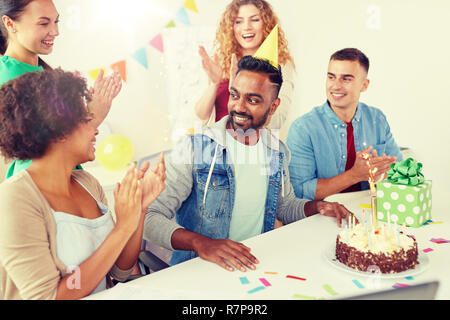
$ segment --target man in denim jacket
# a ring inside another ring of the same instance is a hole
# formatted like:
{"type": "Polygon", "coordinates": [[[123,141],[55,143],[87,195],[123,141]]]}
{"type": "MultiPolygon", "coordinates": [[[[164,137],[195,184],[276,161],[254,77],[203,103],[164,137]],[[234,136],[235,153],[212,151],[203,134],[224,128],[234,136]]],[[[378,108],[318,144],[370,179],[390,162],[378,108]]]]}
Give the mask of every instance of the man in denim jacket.
{"type": "Polygon", "coordinates": [[[359,49],[347,48],[336,52],[331,56],[328,68],[326,86],[327,102],[295,120],[290,128],[287,140],[287,144],[292,155],[292,159],[289,166],[291,181],[297,197],[318,200],[339,192],[357,191],[368,189],[369,169],[367,162],[367,157],[371,166],[375,171],[375,181],[385,175],[391,163],[402,160],[402,155],[393,137],[388,123],[384,114],[378,109],[359,102],[360,94],[366,90],[369,84],[367,77],[369,66],[369,60],[359,49]]]}
{"type": "Polygon", "coordinates": [[[234,270],[226,261],[239,270],[254,269],[258,260],[250,253],[250,249],[239,242],[251,237],[274,229],[277,220],[287,224],[317,213],[336,217],[340,226],[340,218],[346,218],[350,213],[340,204],[320,201],[310,201],[296,198],[289,180],[289,153],[286,147],[270,130],[262,129],[269,121],[281,101],[277,96],[282,83],[281,70],[274,67],[267,61],[247,56],[238,63],[238,71],[230,88],[229,115],[209,128],[205,127],[195,134],[186,136],[173,150],[168,158],[167,169],[166,188],[150,207],[145,220],[144,235],[145,239],[174,251],[172,256],[171,265],[199,256],[204,259],[215,263],[230,271],[234,270]],[[249,155],[260,159],[252,162],[245,158],[249,155]],[[176,221],[171,220],[175,215],[176,221]]]}

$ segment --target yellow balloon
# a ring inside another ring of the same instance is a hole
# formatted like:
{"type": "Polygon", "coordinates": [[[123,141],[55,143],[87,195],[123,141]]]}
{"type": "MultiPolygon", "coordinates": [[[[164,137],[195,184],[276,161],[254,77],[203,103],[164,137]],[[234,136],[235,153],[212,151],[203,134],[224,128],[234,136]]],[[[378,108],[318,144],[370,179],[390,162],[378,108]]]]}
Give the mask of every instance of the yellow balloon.
{"type": "Polygon", "coordinates": [[[108,136],[101,140],[97,148],[96,153],[96,157],[98,161],[101,165],[107,169],[115,171],[121,170],[129,164],[132,159],[133,155],[133,148],[132,144],[129,139],[121,135],[113,134],[108,136]]]}

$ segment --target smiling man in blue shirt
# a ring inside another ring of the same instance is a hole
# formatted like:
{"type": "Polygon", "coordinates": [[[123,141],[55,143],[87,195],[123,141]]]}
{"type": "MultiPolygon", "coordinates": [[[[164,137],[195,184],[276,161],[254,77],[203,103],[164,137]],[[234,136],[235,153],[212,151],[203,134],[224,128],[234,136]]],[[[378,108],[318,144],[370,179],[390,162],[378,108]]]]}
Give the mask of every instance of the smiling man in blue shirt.
{"type": "Polygon", "coordinates": [[[371,167],[377,168],[375,179],[377,180],[385,174],[393,162],[402,160],[401,152],[392,135],[389,125],[383,112],[378,109],[359,102],[360,94],[366,91],[370,82],[367,76],[369,68],[369,60],[360,50],[352,48],[346,48],[338,51],[331,56],[328,68],[326,84],[327,102],[295,120],[289,131],[287,142],[292,157],[289,167],[291,182],[297,197],[318,200],[339,192],[355,191],[368,189],[369,170],[364,156],[368,154],[371,167]]]}

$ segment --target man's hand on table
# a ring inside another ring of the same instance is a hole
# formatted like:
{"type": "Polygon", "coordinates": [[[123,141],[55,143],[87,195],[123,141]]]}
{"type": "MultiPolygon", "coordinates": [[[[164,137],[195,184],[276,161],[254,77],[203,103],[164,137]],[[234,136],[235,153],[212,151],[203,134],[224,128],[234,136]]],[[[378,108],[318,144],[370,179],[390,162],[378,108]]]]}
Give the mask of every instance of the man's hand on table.
{"type": "Polygon", "coordinates": [[[344,219],[348,221],[348,218],[354,213],[352,213],[342,205],[336,202],[316,201],[311,201],[305,204],[305,215],[310,216],[318,213],[325,216],[336,217],[337,223],[340,228],[342,225],[341,220],[344,219]]]}
{"type": "Polygon", "coordinates": [[[233,241],[229,239],[212,239],[196,233],[182,229],[177,229],[172,236],[172,245],[175,250],[193,250],[203,259],[217,264],[228,271],[234,271],[234,267],[244,273],[247,269],[256,270],[255,264],[259,263],[258,259],[250,253],[251,249],[241,243],[233,241]]]}

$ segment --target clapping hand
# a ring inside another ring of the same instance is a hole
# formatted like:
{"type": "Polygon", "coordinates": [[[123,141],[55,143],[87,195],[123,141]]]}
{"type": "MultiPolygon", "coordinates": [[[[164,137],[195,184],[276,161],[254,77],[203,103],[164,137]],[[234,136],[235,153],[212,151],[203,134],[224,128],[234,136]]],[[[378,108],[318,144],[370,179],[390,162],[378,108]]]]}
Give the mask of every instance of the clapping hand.
{"type": "Polygon", "coordinates": [[[202,66],[204,70],[207,74],[209,78],[210,82],[214,83],[215,84],[219,84],[222,80],[223,76],[223,72],[221,67],[219,61],[217,54],[215,54],[213,58],[209,56],[206,50],[203,46],[199,46],[199,54],[201,58],[202,64],[202,66]]]}
{"type": "Polygon", "coordinates": [[[138,172],[136,169],[135,165],[131,165],[121,183],[117,183],[114,192],[115,206],[115,210],[117,221],[117,225],[120,226],[129,233],[133,233],[138,226],[142,212],[141,204],[142,194],[142,185],[138,176],[138,172]]]}
{"type": "Polygon", "coordinates": [[[119,71],[115,69],[114,73],[109,76],[104,77],[104,72],[105,71],[101,70],[94,84],[94,87],[90,89],[91,100],[88,105],[89,111],[94,114],[95,121],[97,126],[105,119],[110,110],[112,104],[112,100],[117,96],[120,91],[122,87],[122,82],[121,77],[119,71]]]}
{"type": "Polygon", "coordinates": [[[369,181],[369,168],[366,162],[369,162],[371,169],[375,170],[374,175],[375,182],[384,177],[386,173],[389,169],[391,164],[396,162],[396,156],[386,156],[384,153],[382,156],[378,156],[377,151],[370,146],[362,151],[356,153],[356,159],[354,165],[351,170],[356,177],[358,177],[359,181],[369,181]]]}
{"type": "Polygon", "coordinates": [[[164,153],[161,153],[157,163],[152,170],[147,170],[151,167],[149,162],[145,162],[142,166],[139,171],[139,178],[142,179],[142,210],[146,212],[148,208],[153,202],[161,193],[165,188],[165,184],[164,184],[166,177],[166,170],[164,158],[164,153]]]}

